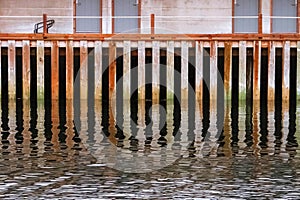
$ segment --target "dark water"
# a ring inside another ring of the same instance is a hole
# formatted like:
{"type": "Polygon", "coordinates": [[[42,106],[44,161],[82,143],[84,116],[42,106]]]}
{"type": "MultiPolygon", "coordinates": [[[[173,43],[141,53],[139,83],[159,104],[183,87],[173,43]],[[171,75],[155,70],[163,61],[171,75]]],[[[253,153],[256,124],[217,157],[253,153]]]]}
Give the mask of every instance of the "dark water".
{"type": "Polygon", "coordinates": [[[180,106],[175,102],[164,102],[154,105],[150,102],[125,102],[118,104],[94,101],[84,102],[36,102],[22,101],[10,102],[2,100],[1,107],[0,180],[0,198],[14,199],[23,198],[60,199],[88,199],[92,198],[103,199],[151,199],[189,199],[193,198],[216,199],[296,199],[300,197],[300,160],[298,143],[300,138],[299,127],[300,107],[293,103],[289,105],[281,102],[256,102],[250,107],[242,103],[232,106],[230,102],[225,104],[225,110],[209,108],[209,104],[199,104],[195,102],[182,102],[180,106]]]}

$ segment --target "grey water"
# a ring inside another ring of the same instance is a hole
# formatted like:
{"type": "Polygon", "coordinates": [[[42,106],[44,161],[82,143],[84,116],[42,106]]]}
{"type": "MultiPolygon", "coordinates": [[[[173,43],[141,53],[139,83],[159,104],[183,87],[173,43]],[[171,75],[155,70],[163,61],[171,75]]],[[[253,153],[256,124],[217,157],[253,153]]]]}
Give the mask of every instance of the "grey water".
{"type": "Polygon", "coordinates": [[[208,103],[190,102],[163,101],[156,103],[149,101],[123,102],[87,101],[76,102],[68,101],[10,101],[2,100],[1,105],[0,179],[0,198],[7,199],[119,199],[228,199],[296,199],[300,197],[300,150],[298,145],[300,140],[300,105],[295,103],[275,102],[255,102],[250,106],[242,102],[237,105],[224,102],[224,108],[215,108],[208,103]]]}

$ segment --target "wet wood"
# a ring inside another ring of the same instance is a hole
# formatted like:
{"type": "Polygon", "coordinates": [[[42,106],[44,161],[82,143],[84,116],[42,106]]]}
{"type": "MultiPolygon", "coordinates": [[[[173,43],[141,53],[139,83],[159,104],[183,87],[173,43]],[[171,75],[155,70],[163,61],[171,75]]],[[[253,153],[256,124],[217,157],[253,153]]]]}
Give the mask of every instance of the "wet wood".
{"type": "Polygon", "coordinates": [[[159,101],[159,80],[160,75],[159,70],[159,66],[160,60],[159,62],[160,56],[160,54],[159,41],[153,41],[152,46],[153,44],[153,47],[152,52],[153,50],[152,57],[152,99],[154,103],[159,101]]]}
{"type": "Polygon", "coordinates": [[[239,100],[243,101],[244,100],[246,99],[246,42],[244,41],[240,41],[239,44],[239,100]]]}
{"type": "Polygon", "coordinates": [[[30,97],[30,74],[31,76],[30,69],[30,41],[28,40],[24,40],[22,44],[23,45],[22,54],[22,67],[23,89],[23,99],[29,99],[30,97]]]}
{"type": "Polygon", "coordinates": [[[217,58],[217,42],[211,42],[210,45],[210,98],[211,102],[212,102],[216,103],[210,106],[216,107],[217,93],[218,79],[218,75],[217,58]]]}
{"type": "Polygon", "coordinates": [[[73,81],[74,83],[73,75],[74,71],[73,73],[74,66],[73,65],[74,60],[73,49],[73,41],[68,41],[66,45],[66,99],[73,99],[73,81]]]}
{"type": "Polygon", "coordinates": [[[188,99],[188,85],[189,87],[188,78],[188,45],[187,41],[182,41],[181,44],[181,100],[188,99]]]}
{"type": "Polygon", "coordinates": [[[44,99],[44,41],[37,41],[37,98],[40,99],[44,99]]]}
{"type": "Polygon", "coordinates": [[[167,44],[167,99],[172,100],[174,97],[174,41],[168,41],[167,44]]]}
{"type": "MultiPolygon", "coordinates": [[[[88,54],[87,41],[80,41],[80,99],[82,99],[86,100],[88,96],[88,54]]],[[[76,78],[78,81],[77,77],[76,78]]]]}
{"type": "Polygon", "coordinates": [[[254,51],[253,68],[253,100],[259,100],[260,98],[260,86],[261,68],[261,43],[260,41],[256,41],[254,47],[255,45],[254,51]]]}
{"type": "Polygon", "coordinates": [[[197,40],[195,45],[196,51],[195,49],[196,57],[196,81],[195,79],[196,85],[196,98],[197,100],[201,100],[203,97],[203,43],[201,40],[199,43],[197,40]]]}
{"type": "Polygon", "coordinates": [[[95,99],[102,99],[102,42],[100,41],[96,41],[95,44],[94,54],[95,66],[94,64],[95,70],[95,89],[94,93],[95,99]]]}
{"type": "Polygon", "coordinates": [[[141,100],[145,100],[145,41],[139,41],[138,44],[138,98],[141,100]]]}
{"type": "Polygon", "coordinates": [[[225,43],[224,56],[224,82],[225,98],[226,100],[230,100],[231,98],[232,86],[231,82],[232,70],[232,44],[231,42],[227,42],[225,43]]]}
{"type": "Polygon", "coordinates": [[[131,63],[131,42],[129,41],[124,41],[123,56],[123,99],[125,100],[129,100],[131,96],[130,88],[131,86],[131,75],[130,71],[131,63]]]}
{"type": "Polygon", "coordinates": [[[298,41],[297,44],[297,84],[296,88],[297,96],[297,100],[299,100],[300,98],[300,41],[298,41]]]}
{"type": "Polygon", "coordinates": [[[115,90],[116,80],[116,44],[113,42],[112,41],[109,45],[109,99],[112,99],[114,90],[115,90]]]}
{"type": "Polygon", "coordinates": [[[59,54],[58,43],[57,41],[53,41],[51,44],[51,80],[51,98],[54,99],[58,99],[59,97],[59,62],[58,64],[59,54]]]}
{"type": "Polygon", "coordinates": [[[15,99],[16,97],[16,54],[15,41],[13,40],[9,40],[8,43],[8,95],[9,99],[15,99]]]}
{"type": "Polygon", "coordinates": [[[269,48],[268,63],[268,100],[270,101],[274,101],[275,99],[275,47],[274,42],[269,42],[269,48]]]}
{"type": "Polygon", "coordinates": [[[287,101],[289,99],[289,95],[290,73],[290,43],[289,41],[285,41],[284,43],[283,54],[283,61],[282,78],[282,99],[283,101],[287,101]]]}

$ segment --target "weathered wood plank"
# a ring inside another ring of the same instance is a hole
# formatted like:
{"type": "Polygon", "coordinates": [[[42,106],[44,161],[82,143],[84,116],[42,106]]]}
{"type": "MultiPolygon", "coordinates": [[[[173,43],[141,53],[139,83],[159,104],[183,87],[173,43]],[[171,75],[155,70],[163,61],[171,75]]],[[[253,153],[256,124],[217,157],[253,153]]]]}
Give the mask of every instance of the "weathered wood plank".
{"type": "Polygon", "coordinates": [[[23,47],[22,51],[23,55],[22,60],[22,68],[23,86],[23,99],[29,99],[30,97],[30,75],[31,77],[30,70],[30,41],[28,40],[24,40],[23,43],[23,47]]]}
{"type": "Polygon", "coordinates": [[[73,76],[73,72],[74,68],[73,64],[74,60],[73,48],[73,41],[67,41],[66,52],[66,99],[69,99],[67,100],[73,99],[73,90],[74,92],[73,83],[74,83],[73,76]]]}
{"type": "Polygon", "coordinates": [[[87,41],[81,41],[80,44],[80,99],[82,99],[86,100],[88,96],[88,56],[87,41]]]}
{"type": "Polygon", "coordinates": [[[8,43],[8,95],[9,99],[15,99],[16,97],[16,54],[15,41],[13,40],[9,40],[8,43]]]}
{"type": "Polygon", "coordinates": [[[227,101],[231,99],[232,87],[232,79],[231,81],[232,73],[232,43],[230,42],[225,42],[224,57],[224,84],[225,96],[225,100],[227,101]]]}
{"type": "Polygon", "coordinates": [[[59,65],[58,60],[59,55],[58,42],[56,41],[52,41],[51,46],[51,98],[57,100],[59,97],[59,65]]]}
{"type": "Polygon", "coordinates": [[[94,93],[95,99],[102,99],[102,42],[100,41],[96,41],[95,44],[94,54],[95,66],[95,89],[94,93]]]}
{"type": "Polygon", "coordinates": [[[217,43],[218,42],[214,41],[210,43],[210,95],[211,105],[216,108],[217,107],[216,103],[217,98],[217,94],[218,76],[217,58],[217,43]]]}
{"type": "Polygon", "coordinates": [[[259,100],[260,98],[260,86],[261,68],[261,41],[255,41],[254,49],[254,53],[253,74],[253,100],[259,100]]]}
{"type": "Polygon", "coordinates": [[[160,50],[159,45],[160,45],[159,41],[153,41],[152,58],[152,93],[152,97],[153,103],[158,102],[159,98],[159,83],[160,85],[159,79],[160,75],[159,70],[160,70],[159,65],[160,61],[160,50]]]}
{"type": "Polygon", "coordinates": [[[131,54],[131,42],[129,41],[124,41],[123,56],[123,99],[125,100],[129,100],[131,95],[130,92],[131,74],[130,75],[131,58],[130,60],[131,54]]]}
{"type": "Polygon", "coordinates": [[[37,99],[44,99],[44,41],[40,41],[42,40],[38,41],[37,42],[37,99]]]}
{"type": "Polygon", "coordinates": [[[239,44],[239,100],[243,100],[242,101],[246,99],[246,41],[240,41],[239,44]]]}
{"type": "Polygon", "coordinates": [[[138,88],[138,98],[141,100],[145,100],[145,41],[139,41],[138,44],[138,88]]]}
{"type": "Polygon", "coordinates": [[[167,44],[167,99],[170,100],[174,98],[174,41],[168,41],[167,44]]]}
{"type": "Polygon", "coordinates": [[[268,63],[269,63],[268,66],[268,100],[270,101],[274,101],[275,99],[275,47],[274,42],[269,42],[269,46],[268,63]]]}
{"type": "Polygon", "coordinates": [[[182,45],[181,50],[181,99],[182,101],[188,99],[188,84],[189,86],[188,79],[188,45],[187,41],[182,41],[181,44],[182,45]]]}
{"type": "Polygon", "coordinates": [[[203,97],[203,42],[199,41],[201,42],[196,41],[195,49],[196,57],[196,81],[195,79],[196,85],[196,98],[197,100],[201,100],[203,97]]]}
{"type": "Polygon", "coordinates": [[[283,54],[283,61],[282,78],[282,99],[283,101],[287,101],[289,99],[290,85],[289,87],[290,81],[290,43],[289,41],[285,41],[284,43],[283,54]]]}
{"type": "Polygon", "coordinates": [[[296,88],[298,89],[296,89],[297,93],[297,100],[299,100],[300,98],[300,41],[298,41],[297,44],[297,84],[296,88]]]}
{"type": "Polygon", "coordinates": [[[114,89],[115,91],[116,79],[116,44],[114,42],[110,42],[109,47],[109,99],[111,99],[113,94],[114,89]]]}

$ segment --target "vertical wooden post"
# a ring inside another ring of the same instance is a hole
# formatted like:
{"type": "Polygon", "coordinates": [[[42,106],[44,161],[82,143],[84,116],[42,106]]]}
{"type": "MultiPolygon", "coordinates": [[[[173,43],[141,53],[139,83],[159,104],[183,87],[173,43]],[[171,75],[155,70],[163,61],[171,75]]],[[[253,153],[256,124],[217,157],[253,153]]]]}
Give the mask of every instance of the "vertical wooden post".
{"type": "Polygon", "coordinates": [[[73,41],[67,41],[66,52],[66,87],[66,97],[68,100],[73,99],[73,90],[74,92],[73,83],[74,82],[73,75],[73,71],[74,67],[73,64],[74,60],[73,56],[73,41]]]}
{"type": "Polygon", "coordinates": [[[138,98],[142,100],[145,100],[145,41],[139,41],[138,44],[138,88],[139,86],[138,91],[139,96],[138,98]]]}
{"type": "Polygon", "coordinates": [[[88,56],[87,41],[80,41],[80,98],[86,100],[87,100],[88,94],[88,56]]]}
{"type": "Polygon", "coordinates": [[[59,112],[58,99],[53,99],[53,97],[52,96],[51,105],[51,117],[52,125],[53,125],[51,129],[52,135],[51,140],[51,144],[53,144],[53,149],[57,151],[58,149],[59,151],[59,136],[58,138],[59,131],[58,126],[59,128],[59,112]]]}
{"type": "MultiPolygon", "coordinates": [[[[67,99],[69,100],[66,100],[66,128],[67,126],[66,133],[66,137],[67,135],[66,142],[66,146],[67,144],[68,148],[72,148],[74,144],[74,140],[73,139],[75,134],[74,133],[73,125],[74,126],[73,118],[74,120],[73,111],[73,103],[71,99],[67,99]]],[[[99,113],[100,115],[102,114],[100,113],[99,113]]],[[[96,102],[98,102],[97,100],[96,102]]]]}
{"type": "Polygon", "coordinates": [[[37,41],[37,99],[44,99],[44,41],[37,41]]]}
{"type": "Polygon", "coordinates": [[[174,41],[168,41],[167,44],[167,98],[168,100],[172,100],[174,96],[174,41]]]}
{"type": "Polygon", "coordinates": [[[152,13],[150,17],[151,23],[151,34],[155,34],[155,15],[153,14],[152,13]]]}
{"type": "Polygon", "coordinates": [[[159,41],[153,41],[152,43],[153,47],[152,58],[152,94],[152,98],[153,102],[158,102],[159,98],[159,83],[160,85],[159,78],[160,76],[159,69],[160,71],[159,66],[160,60],[159,62],[160,56],[160,47],[159,49],[160,44],[159,41]]]}
{"type": "MultiPolygon", "coordinates": [[[[2,80],[2,74],[1,76],[2,72],[2,64],[1,63],[2,63],[1,59],[2,55],[1,51],[2,47],[2,43],[0,39],[0,99],[2,98],[2,82],[1,84],[2,80]]],[[[1,108],[1,104],[0,106],[1,108]]]]}
{"type": "Polygon", "coordinates": [[[297,91],[296,89],[297,93],[297,100],[299,100],[300,98],[300,41],[298,41],[297,44],[297,91]]]}
{"type": "MultiPolygon", "coordinates": [[[[212,41],[210,44],[210,98],[211,102],[215,102],[216,103],[217,97],[217,87],[218,75],[217,58],[217,43],[216,41],[212,41]]],[[[214,105],[216,108],[216,104],[214,105]]]]}
{"type": "Polygon", "coordinates": [[[109,99],[111,99],[113,94],[114,88],[115,90],[116,78],[116,44],[114,42],[110,42],[109,47],[109,99]]]}
{"type": "Polygon", "coordinates": [[[285,101],[289,100],[289,95],[290,85],[289,87],[290,81],[290,41],[285,41],[283,47],[284,45],[283,52],[283,61],[282,78],[282,100],[285,101]]]}
{"type": "Polygon", "coordinates": [[[240,41],[239,44],[239,100],[243,101],[244,100],[246,99],[246,42],[244,41],[240,41]]]}
{"type": "Polygon", "coordinates": [[[95,44],[94,54],[95,64],[95,89],[94,93],[95,99],[102,99],[102,42],[100,41],[96,41],[95,44]]]}
{"type": "Polygon", "coordinates": [[[59,57],[58,42],[56,41],[52,41],[51,44],[51,91],[51,98],[54,99],[58,99],[59,97],[59,66],[58,61],[59,57]]]}
{"type": "Polygon", "coordinates": [[[253,100],[259,100],[260,98],[260,85],[261,67],[261,41],[256,41],[254,44],[254,52],[253,75],[253,100]]]}
{"type": "Polygon", "coordinates": [[[23,70],[22,68],[23,78],[23,99],[29,99],[30,97],[30,62],[30,41],[28,40],[24,40],[23,43],[23,47],[22,51],[23,55],[22,60],[22,64],[23,70]]]}
{"type": "Polygon", "coordinates": [[[224,57],[224,84],[225,96],[225,100],[227,101],[231,99],[232,87],[231,81],[232,65],[232,43],[230,42],[225,42],[224,57]]]}
{"type": "Polygon", "coordinates": [[[274,101],[275,99],[275,47],[274,42],[269,41],[269,51],[268,60],[269,58],[268,64],[269,62],[268,71],[268,100],[270,101],[274,101]]]}
{"type": "Polygon", "coordinates": [[[48,33],[47,24],[47,14],[43,14],[43,33],[48,33]]]}
{"type": "Polygon", "coordinates": [[[202,100],[203,96],[203,42],[201,41],[196,41],[195,47],[196,61],[196,89],[196,99],[198,100],[202,100]]]}
{"type": "Polygon", "coordinates": [[[263,24],[262,26],[263,22],[262,17],[262,13],[259,13],[258,18],[258,33],[261,34],[262,34],[263,24]]]}
{"type": "Polygon", "coordinates": [[[8,93],[9,99],[15,99],[16,97],[16,56],[15,41],[13,40],[9,40],[8,43],[8,93]]]}
{"type": "Polygon", "coordinates": [[[188,84],[189,86],[188,79],[188,45],[187,41],[182,41],[181,44],[181,100],[187,100],[188,98],[188,84]]]}
{"type": "Polygon", "coordinates": [[[123,56],[123,99],[127,101],[130,100],[131,94],[130,95],[131,87],[131,76],[130,72],[131,62],[130,56],[131,58],[131,42],[129,41],[124,41],[123,56]]]}

